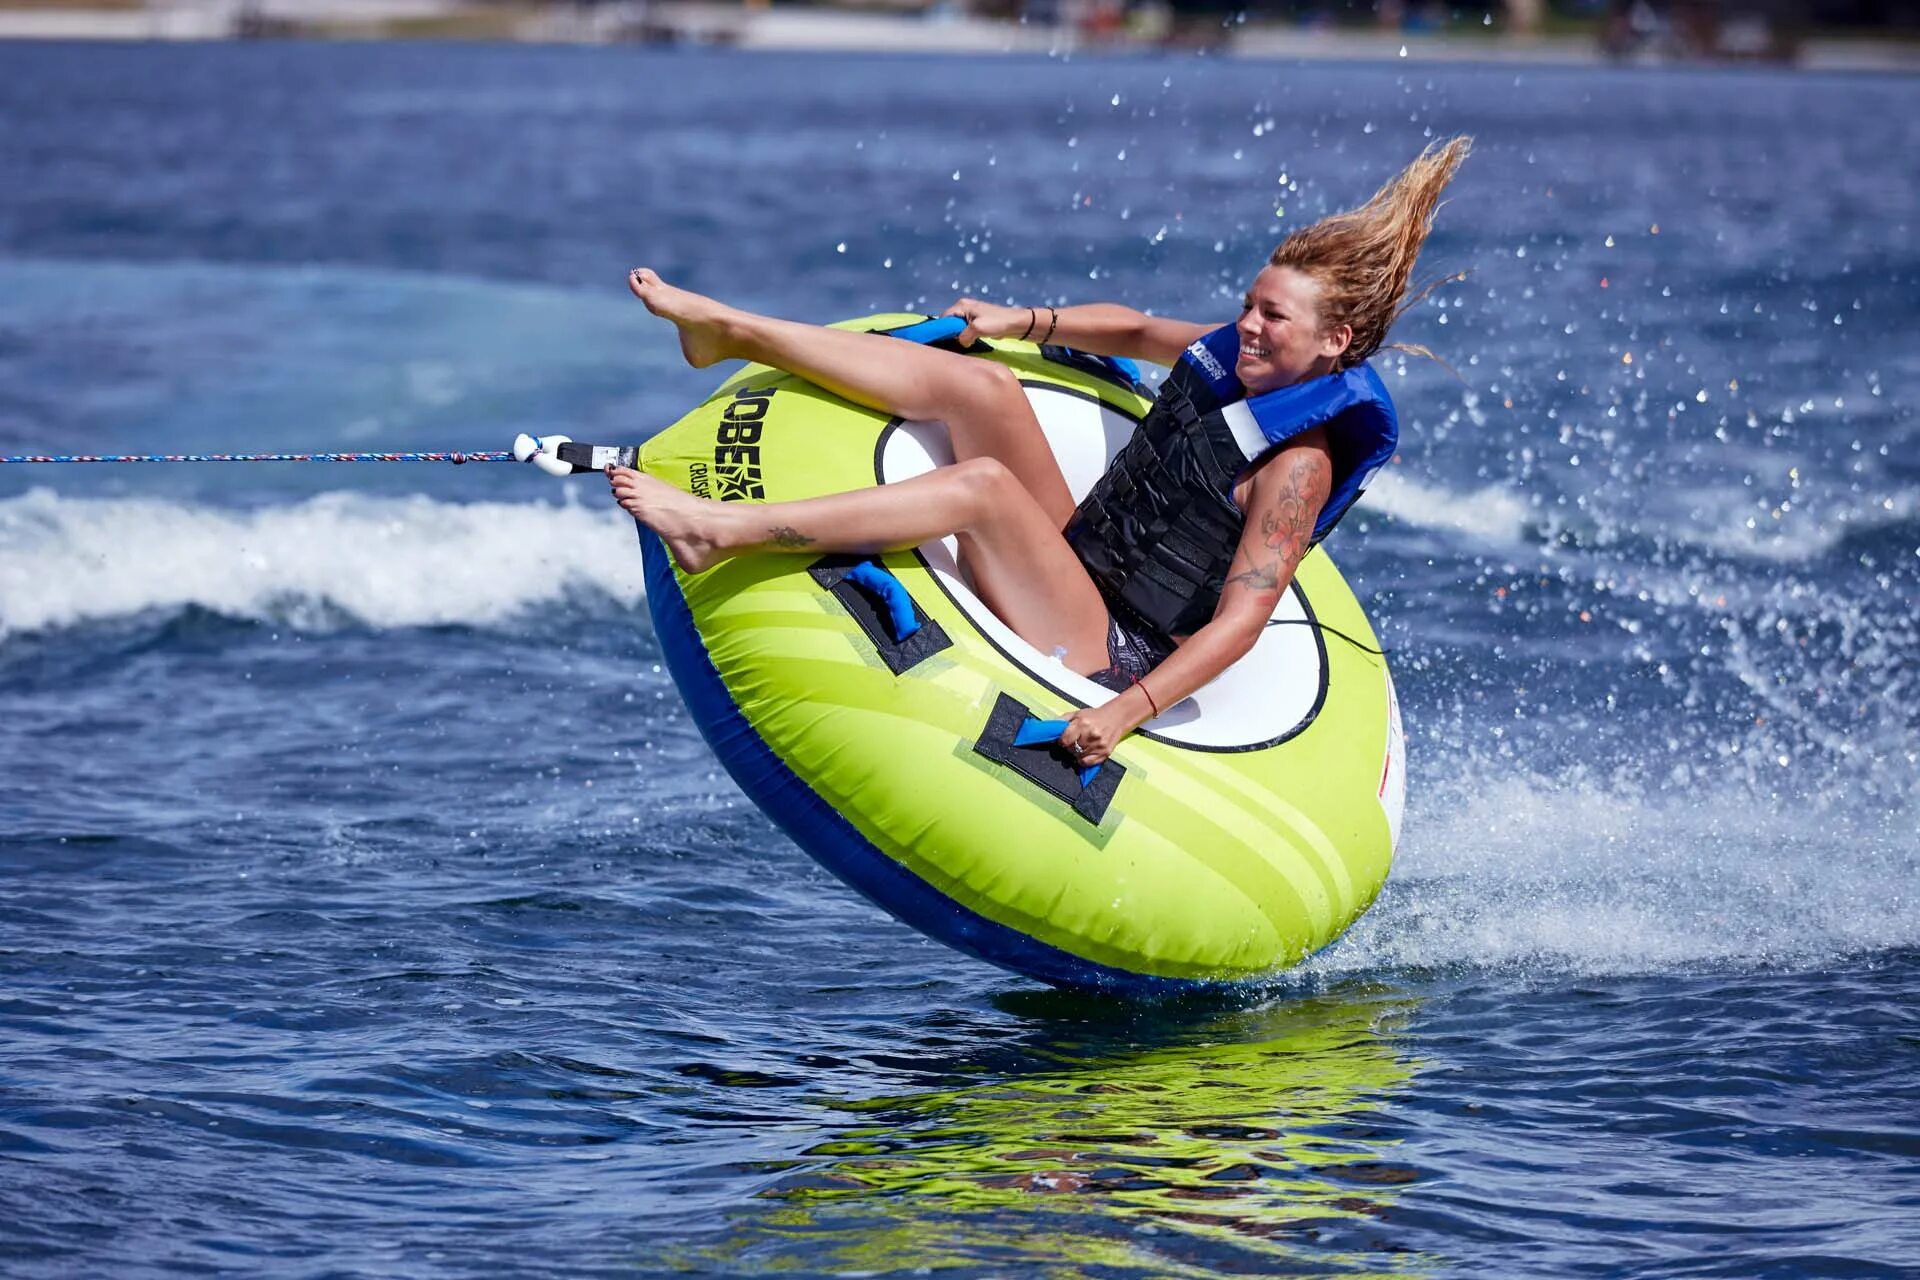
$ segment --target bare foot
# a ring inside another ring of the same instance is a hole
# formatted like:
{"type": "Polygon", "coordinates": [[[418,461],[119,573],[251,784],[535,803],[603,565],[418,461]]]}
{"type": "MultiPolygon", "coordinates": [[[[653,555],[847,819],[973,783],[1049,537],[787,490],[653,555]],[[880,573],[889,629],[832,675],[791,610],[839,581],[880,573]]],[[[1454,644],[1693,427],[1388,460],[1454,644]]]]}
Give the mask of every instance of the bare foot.
{"type": "Polygon", "coordinates": [[[655,315],[667,319],[678,327],[683,356],[691,367],[703,368],[734,356],[727,337],[728,321],[735,314],[733,309],[705,296],[669,285],[653,269],[640,267],[632,270],[628,278],[630,290],[655,315]]]}
{"type": "Polygon", "coordinates": [[[607,472],[613,496],[620,507],[660,537],[683,572],[696,575],[727,557],[715,538],[706,500],[696,498],[662,481],[632,469],[609,467],[607,472]]]}

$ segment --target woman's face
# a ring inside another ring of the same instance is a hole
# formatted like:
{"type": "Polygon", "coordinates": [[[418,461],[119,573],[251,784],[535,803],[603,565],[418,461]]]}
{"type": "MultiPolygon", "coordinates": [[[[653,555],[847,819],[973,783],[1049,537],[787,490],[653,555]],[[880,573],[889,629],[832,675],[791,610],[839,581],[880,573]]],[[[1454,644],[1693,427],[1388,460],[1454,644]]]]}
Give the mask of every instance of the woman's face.
{"type": "Polygon", "coordinates": [[[1249,394],[1260,394],[1334,371],[1334,361],[1350,340],[1351,330],[1342,325],[1332,334],[1323,333],[1318,308],[1321,287],[1313,278],[1293,268],[1268,266],[1261,270],[1246,293],[1237,326],[1240,350],[1235,373],[1249,394]]]}

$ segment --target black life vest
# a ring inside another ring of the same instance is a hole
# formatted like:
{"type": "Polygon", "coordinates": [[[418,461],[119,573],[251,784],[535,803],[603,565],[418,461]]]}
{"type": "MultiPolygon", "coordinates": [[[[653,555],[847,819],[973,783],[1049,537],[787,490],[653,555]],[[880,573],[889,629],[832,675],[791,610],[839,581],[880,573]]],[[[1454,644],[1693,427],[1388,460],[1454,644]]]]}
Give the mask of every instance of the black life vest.
{"type": "Polygon", "coordinates": [[[1326,428],[1334,472],[1330,495],[1316,522],[1312,542],[1318,544],[1359,497],[1374,472],[1393,456],[1399,433],[1391,400],[1377,374],[1366,364],[1249,398],[1231,370],[1238,357],[1238,333],[1229,325],[1195,342],[1170,372],[1147,416],[1070,518],[1064,533],[1112,608],[1130,620],[1170,636],[1191,634],[1212,619],[1246,519],[1233,500],[1233,487],[1245,473],[1285,442],[1318,425],[1326,428]]]}

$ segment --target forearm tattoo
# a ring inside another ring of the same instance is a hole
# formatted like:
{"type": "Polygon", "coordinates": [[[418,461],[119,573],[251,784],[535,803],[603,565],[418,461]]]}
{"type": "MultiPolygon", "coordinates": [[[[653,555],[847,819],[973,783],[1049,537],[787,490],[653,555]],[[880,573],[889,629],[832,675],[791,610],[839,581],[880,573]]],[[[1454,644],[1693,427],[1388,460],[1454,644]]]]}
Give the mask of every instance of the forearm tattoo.
{"type": "Polygon", "coordinates": [[[1312,449],[1296,451],[1292,456],[1275,461],[1285,467],[1276,495],[1260,516],[1261,552],[1246,554],[1248,562],[1244,569],[1228,577],[1227,582],[1258,590],[1273,590],[1290,576],[1310,546],[1315,524],[1330,491],[1331,469],[1324,454],[1312,449]]]}
{"type": "Polygon", "coordinates": [[[783,525],[769,528],[769,540],[773,546],[783,549],[798,549],[813,545],[815,539],[800,532],[792,526],[783,525]]]}

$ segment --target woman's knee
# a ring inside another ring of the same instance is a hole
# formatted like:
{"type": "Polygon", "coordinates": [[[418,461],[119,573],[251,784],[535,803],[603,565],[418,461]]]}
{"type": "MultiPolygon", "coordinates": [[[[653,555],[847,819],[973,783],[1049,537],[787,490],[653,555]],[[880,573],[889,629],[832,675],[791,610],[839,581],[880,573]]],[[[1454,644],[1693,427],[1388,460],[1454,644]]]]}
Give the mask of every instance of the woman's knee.
{"type": "Polygon", "coordinates": [[[983,385],[983,394],[998,402],[1012,401],[1025,405],[1026,396],[1015,370],[1007,365],[994,361],[978,359],[971,362],[983,385]]]}
{"type": "Polygon", "coordinates": [[[1024,393],[1012,368],[994,361],[972,357],[959,357],[957,363],[946,370],[951,381],[946,393],[965,408],[991,415],[1003,414],[1012,400],[1024,401],[1024,393]]]}
{"type": "Polygon", "coordinates": [[[956,463],[946,469],[965,495],[970,527],[976,526],[981,519],[1007,511],[1010,503],[1031,499],[1012,470],[995,457],[981,456],[956,463]]]}

